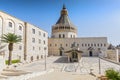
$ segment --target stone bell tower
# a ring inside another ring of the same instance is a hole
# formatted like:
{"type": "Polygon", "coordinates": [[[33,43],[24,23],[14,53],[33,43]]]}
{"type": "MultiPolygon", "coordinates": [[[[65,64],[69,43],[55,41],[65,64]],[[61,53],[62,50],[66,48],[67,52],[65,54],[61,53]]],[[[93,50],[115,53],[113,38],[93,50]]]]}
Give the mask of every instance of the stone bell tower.
{"type": "Polygon", "coordinates": [[[60,14],[60,17],[56,23],[56,24],[52,26],[52,36],[50,37],[55,38],[73,38],[77,37],[77,27],[76,29],[75,25],[73,25],[68,16],[68,12],[64,4],[60,14]]]}

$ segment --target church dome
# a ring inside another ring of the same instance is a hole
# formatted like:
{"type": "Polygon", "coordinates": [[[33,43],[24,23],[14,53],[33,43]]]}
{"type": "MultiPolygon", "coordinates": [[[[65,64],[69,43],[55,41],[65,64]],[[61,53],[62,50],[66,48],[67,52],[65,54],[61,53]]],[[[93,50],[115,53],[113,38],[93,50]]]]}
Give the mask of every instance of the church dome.
{"type": "Polygon", "coordinates": [[[68,12],[64,4],[63,7],[64,8],[62,8],[60,17],[56,23],[56,24],[52,26],[52,33],[61,32],[72,32],[77,34],[77,27],[76,29],[75,25],[73,25],[68,16],[68,12]]]}

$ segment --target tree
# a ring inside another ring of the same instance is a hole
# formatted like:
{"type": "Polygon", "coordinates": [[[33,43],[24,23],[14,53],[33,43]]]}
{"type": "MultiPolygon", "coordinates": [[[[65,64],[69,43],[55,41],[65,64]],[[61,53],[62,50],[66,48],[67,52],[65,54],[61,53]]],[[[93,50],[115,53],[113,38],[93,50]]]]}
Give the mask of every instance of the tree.
{"type": "Polygon", "coordinates": [[[11,59],[12,61],[11,57],[12,58],[13,44],[16,43],[21,42],[21,40],[22,40],[20,36],[16,35],[13,33],[7,33],[9,34],[5,34],[1,37],[1,41],[5,43],[8,43],[9,56],[8,59],[8,65],[11,65],[12,64],[11,59]]]}
{"type": "Polygon", "coordinates": [[[120,80],[120,73],[119,72],[114,70],[115,69],[109,69],[105,71],[106,73],[106,75],[109,79],[114,80],[120,80]]]}

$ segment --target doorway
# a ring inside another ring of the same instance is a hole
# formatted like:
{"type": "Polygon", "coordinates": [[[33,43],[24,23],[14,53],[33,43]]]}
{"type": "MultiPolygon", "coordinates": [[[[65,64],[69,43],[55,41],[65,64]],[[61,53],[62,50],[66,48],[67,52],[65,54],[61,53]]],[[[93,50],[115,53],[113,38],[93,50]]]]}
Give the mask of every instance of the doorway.
{"type": "Polygon", "coordinates": [[[76,52],[72,52],[72,62],[77,62],[78,60],[78,54],[76,52]]]}
{"type": "Polygon", "coordinates": [[[63,54],[63,50],[60,50],[60,56],[64,55],[63,54]]]}
{"type": "Polygon", "coordinates": [[[93,56],[93,52],[91,51],[89,51],[89,56],[93,56]]]}
{"type": "Polygon", "coordinates": [[[73,52],[72,54],[72,58],[78,58],[78,57],[77,53],[73,52]]]}
{"type": "Polygon", "coordinates": [[[59,55],[62,56],[63,56],[64,52],[64,48],[62,47],[60,47],[59,50],[59,55]]]}

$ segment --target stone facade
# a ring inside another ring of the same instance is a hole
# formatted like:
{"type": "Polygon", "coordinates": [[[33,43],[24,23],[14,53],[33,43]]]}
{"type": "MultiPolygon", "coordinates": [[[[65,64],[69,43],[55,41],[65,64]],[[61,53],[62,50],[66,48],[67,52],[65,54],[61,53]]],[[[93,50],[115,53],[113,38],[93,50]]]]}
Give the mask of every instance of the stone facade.
{"type": "Polygon", "coordinates": [[[68,16],[68,14],[67,10],[65,6],[62,7],[64,8],[62,8],[60,17],[56,23],[56,24],[53,25],[52,28],[51,38],[48,39],[48,46],[49,50],[48,50],[49,55],[59,55],[63,56],[67,54],[63,52],[70,50],[72,45],[74,42],[78,44],[77,45],[80,50],[80,51],[84,52],[82,54],[82,56],[98,56],[100,52],[101,54],[101,51],[104,57],[106,53],[106,51],[108,46],[107,37],[85,37],[81,38],[77,37],[77,29],[75,25],[73,25],[68,16]],[[62,49],[63,47],[62,52],[60,48],[62,47],[62,49]]]}
{"type": "Polygon", "coordinates": [[[48,49],[47,51],[48,47],[48,33],[40,29],[39,28],[32,25],[28,23],[26,23],[26,32],[29,32],[27,33],[26,34],[26,44],[25,42],[26,45],[25,50],[26,52],[25,53],[30,55],[25,56],[31,61],[33,57],[34,61],[35,60],[39,59],[37,58],[41,59],[39,58],[44,58],[45,54],[48,53],[48,49]],[[46,47],[46,51],[45,49],[46,47]]]}
{"type": "MultiPolygon", "coordinates": [[[[76,42],[78,47],[80,51],[83,51],[82,56],[98,56],[101,50],[102,52],[102,53],[106,54],[107,48],[107,38],[105,37],[87,37],[85,38],[51,38],[47,39],[50,41],[48,41],[49,55],[60,55],[60,47],[63,47],[64,51],[66,51],[70,50],[73,43],[76,42]]],[[[63,53],[62,53],[63,56],[67,54],[63,53]]]]}
{"type": "Polygon", "coordinates": [[[107,53],[107,58],[116,62],[120,62],[120,49],[114,48],[116,49],[108,49],[106,53],[107,53]]]}
{"type": "Polygon", "coordinates": [[[116,50],[107,50],[107,58],[113,60],[113,61],[117,61],[117,57],[116,50]]]}
{"type": "Polygon", "coordinates": [[[55,23],[52,27],[52,36],[50,37],[55,38],[73,38],[77,37],[77,29],[75,25],[73,25],[68,16],[68,14],[67,10],[65,6],[64,5],[62,11],[61,9],[61,13],[60,17],[56,23],[56,25],[55,23]]]}
{"type": "MultiPolygon", "coordinates": [[[[43,58],[46,52],[46,56],[48,52],[47,42],[48,44],[48,33],[45,31],[35,26],[23,21],[16,18],[10,15],[3,12],[0,12],[0,36],[2,36],[4,34],[11,33],[15,33],[17,35],[21,36],[22,40],[20,43],[16,44],[14,44],[14,47],[12,59],[20,59],[22,62],[25,58],[27,61],[31,61],[31,57],[33,56],[33,60],[35,60],[39,58],[39,60],[42,56],[43,58]]],[[[7,43],[6,45],[6,49],[4,53],[5,53],[5,59],[8,59],[8,52],[7,43]]]]}

